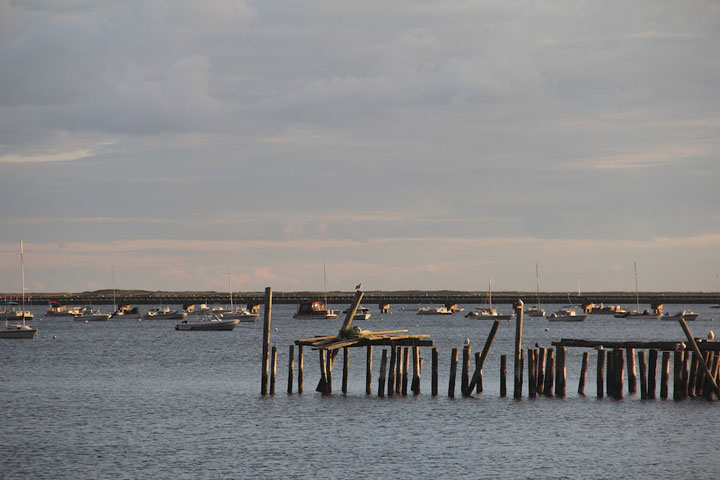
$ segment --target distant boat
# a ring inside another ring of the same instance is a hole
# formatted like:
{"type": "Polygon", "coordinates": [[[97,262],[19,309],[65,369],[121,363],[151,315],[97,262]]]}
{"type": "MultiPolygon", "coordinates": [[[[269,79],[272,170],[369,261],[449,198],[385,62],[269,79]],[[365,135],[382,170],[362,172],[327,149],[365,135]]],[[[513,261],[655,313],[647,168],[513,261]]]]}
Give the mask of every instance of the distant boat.
{"type": "MultiPolygon", "coordinates": [[[[368,308],[359,305],[353,317],[353,320],[367,320],[370,318],[371,314],[368,308]]],[[[350,309],[349,308],[342,311],[344,312],[341,312],[346,314],[349,313],[350,309]]]]}
{"type": "Polygon", "coordinates": [[[20,239],[20,252],[21,274],[22,304],[22,308],[20,316],[22,323],[14,324],[10,324],[7,316],[5,319],[5,324],[3,329],[0,329],[0,338],[5,339],[33,339],[38,333],[38,329],[30,327],[26,324],[25,307],[25,292],[24,269],[24,260],[23,241],[20,239]]]}
{"type": "Polygon", "coordinates": [[[524,313],[530,317],[545,317],[545,310],[540,307],[539,298],[539,272],[538,265],[536,262],[536,305],[525,309],[524,313]]]}
{"type": "Polygon", "coordinates": [[[670,315],[668,312],[661,316],[661,319],[670,321],[683,319],[687,321],[693,321],[698,318],[699,314],[695,312],[683,310],[683,311],[676,313],[678,314],[670,315]]]}
{"type": "Polygon", "coordinates": [[[23,309],[22,310],[18,310],[14,307],[18,305],[17,302],[8,301],[0,303],[0,321],[28,321],[33,319],[34,315],[30,312],[23,309]],[[8,307],[13,307],[10,309],[6,308],[8,307]]]}
{"type": "Polygon", "coordinates": [[[228,273],[227,271],[230,303],[230,309],[226,310],[221,307],[216,307],[212,308],[212,313],[218,315],[221,319],[232,320],[238,320],[244,322],[254,322],[259,316],[259,312],[252,312],[242,306],[235,306],[233,302],[233,293],[231,283],[230,269],[228,265],[228,273]]]}
{"type": "Polygon", "coordinates": [[[636,309],[634,310],[628,311],[618,307],[613,315],[617,318],[638,319],[643,319],[658,320],[662,315],[662,310],[663,306],[659,305],[654,308],[652,312],[647,309],[640,311],[639,302],[638,279],[636,262],[634,262],[634,272],[636,296],[636,309]]]}
{"type": "Polygon", "coordinates": [[[583,314],[578,314],[574,309],[570,308],[563,308],[546,317],[549,321],[568,322],[580,322],[584,321],[587,315],[583,314]]]}
{"type": "Polygon", "coordinates": [[[234,329],[239,322],[239,319],[222,319],[216,315],[210,314],[202,314],[193,319],[187,319],[180,323],[175,325],[175,329],[179,331],[229,331],[234,329]]]}
{"type": "Polygon", "coordinates": [[[72,307],[68,308],[66,305],[62,305],[55,301],[49,301],[49,307],[45,314],[46,317],[71,317],[79,314],[79,307],[72,307]]]}
{"type": "Polygon", "coordinates": [[[496,320],[509,320],[513,317],[514,313],[506,314],[502,314],[498,312],[496,308],[493,307],[492,302],[492,298],[491,279],[489,279],[488,298],[488,307],[486,308],[478,307],[475,311],[467,313],[466,318],[476,318],[496,320]]]}
{"type": "Polygon", "coordinates": [[[420,307],[417,311],[417,315],[450,315],[454,313],[453,311],[444,306],[438,307],[420,307]]]}
{"type": "Polygon", "coordinates": [[[591,304],[586,307],[586,312],[588,309],[590,314],[597,315],[613,315],[617,312],[623,309],[618,305],[610,305],[606,306],[602,304],[599,305],[591,304]]]}
{"type": "Polygon", "coordinates": [[[324,302],[320,301],[306,301],[300,303],[297,311],[292,318],[299,319],[308,319],[312,320],[319,319],[333,319],[337,318],[338,314],[337,310],[327,309],[324,302]]]}
{"type": "Polygon", "coordinates": [[[93,321],[107,321],[111,316],[111,314],[94,309],[90,306],[86,306],[81,308],[78,314],[74,316],[74,321],[84,321],[88,322],[93,321]]]}
{"type": "Polygon", "coordinates": [[[164,307],[160,307],[154,308],[142,315],[142,319],[151,320],[180,320],[184,319],[187,315],[187,313],[181,310],[175,310],[166,306],[164,307]]]}
{"type": "Polygon", "coordinates": [[[132,307],[129,305],[123,305],[118,308],[111,316],[111,318],[116,319],[141,319],[141,310],[137,307],[132,307]]]}

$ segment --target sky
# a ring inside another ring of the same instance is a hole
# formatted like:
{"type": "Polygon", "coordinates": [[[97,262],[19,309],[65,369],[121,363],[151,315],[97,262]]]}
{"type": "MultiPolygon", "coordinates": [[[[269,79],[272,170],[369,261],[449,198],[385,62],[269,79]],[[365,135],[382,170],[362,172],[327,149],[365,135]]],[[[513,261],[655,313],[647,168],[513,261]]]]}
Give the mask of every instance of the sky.
{"type": "Polygon", "coordinates": [[[227,290],[258,291],[270,285],[275,291],[324,290],[323,264],[329,290],[351,291],[359,281],[368,290],[485,290],[491,277],[494,291],[536,289],[536,263],[542,291],[634,291],[634,261],[640,291],[717,291],[720,268],[720,3],[713,1],[478,1],[398,0],[391,2],[193,0],[0,0],[0,292],[20,292],[20,238],[24,241],[25,285],[29,292],[89,291],[116,288],[155,290],[227,290]]]}

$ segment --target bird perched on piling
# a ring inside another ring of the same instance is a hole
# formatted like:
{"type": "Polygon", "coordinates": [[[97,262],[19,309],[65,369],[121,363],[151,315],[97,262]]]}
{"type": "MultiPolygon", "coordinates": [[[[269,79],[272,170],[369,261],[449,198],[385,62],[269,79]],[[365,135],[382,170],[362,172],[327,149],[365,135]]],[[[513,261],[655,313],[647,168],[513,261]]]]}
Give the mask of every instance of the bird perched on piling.
{"type": "Polygon", "coordinates": [[[715,335],[714,334],[714,333],[711,329],[710,332],[708,334],[707,339],[709,340],[713,340],[715,335]]]}
{"type": "Polygon", "coordinates": [[[362,288],[362,283],[358,283],[360,284],[356,285],[356,288],[355,286],[356,291],[359,290],[363,289],[362,288]]]}

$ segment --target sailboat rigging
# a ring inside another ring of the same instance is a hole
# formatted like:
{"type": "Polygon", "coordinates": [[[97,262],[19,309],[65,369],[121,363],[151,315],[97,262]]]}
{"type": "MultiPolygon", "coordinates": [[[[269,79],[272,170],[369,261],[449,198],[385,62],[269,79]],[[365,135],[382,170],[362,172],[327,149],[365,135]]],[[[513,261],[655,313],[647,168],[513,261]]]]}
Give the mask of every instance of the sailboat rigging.
{"type": "Polygon", "coordinates": [[[529,317],[545,317],[545,311],[540,307],[539,298],[539,274],[538,263],[536,263],[536,305],[528,308],[525,312],[529,317]]]}
{"type": "Polygon", "coordinates": [[[32,339],[37,335],[38,329],[30,327],[26,324],[25,313],[25,287],[24,264],[24,256],[23,241],[21,238],[20,243],[20,253],[21,275],[22,303],[22,324],[8,324],[8,320],[6,319],[4,328],[0,332],[0,338],[13,339],[32,339]]]}

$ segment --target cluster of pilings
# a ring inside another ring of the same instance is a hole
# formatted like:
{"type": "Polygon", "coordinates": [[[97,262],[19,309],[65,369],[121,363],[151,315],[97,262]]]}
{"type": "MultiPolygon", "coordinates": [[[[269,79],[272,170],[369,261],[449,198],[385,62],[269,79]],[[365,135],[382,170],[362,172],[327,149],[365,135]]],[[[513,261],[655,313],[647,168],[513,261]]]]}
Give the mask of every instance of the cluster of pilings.
{"type": "MultiPolygon", "coordinates": [[[[597,397],[623,398],[626,371],[628,395],[638,394],[638,370],[641,399],[655,399],[658,381],[658,356],[662,352],[659,377],[660,399],[667,399],[669,394],[670,357],[673,352],[673,399],[678,400],[693,397],[713,399],[713,395],[720,395],[717,384],[720,377],[720,342],[706,341],[693,338],[684,320],[679,321],[687,337],[687,342],[620,342],[565,339],[553,343],[554,348],[522,348],[523,303],[519,301],[515,304],[516,324],[514,356],[513,397],[522,399],[525,370],[529,398],[542,396],[564,398],[567,394],[567,347],[591,348],[597,351],[597,397]]],[[[333,393],[333,366],[338,353],[343,350],[342,393],[347,394],[350,347],[366,347],[365,393],[371,396],[373,380],[373,346],[384,346],[377,381],[377,396],[408,395],[408,382],[413,395],[420,395],[423,360],[420,356],[420,347],[431,347],[431,395],[438,396],[438,350],[426,336],[399,335],[395,332],[373,332],[363,337],[316,337],[296,341],[289,349],[287,393],[292,395],[296,368],[294,348],[297,344],[297,393],[304,393],[304,345],[310,345],[319,352],[320,372],[321,377],[315,390],[325,395],[333,393]],[[412,378],[410,382],[409,365],[412,356],[412,378]]],[[[495,320],[482,351],[474,354],[474,370],[471,371],[472,348],[468,339],[462,348],[460,392],[464,398],[483,391],[483,367],[501,322],[495,320]]],[[[274,395],[277,373],[277,349],[270,346],[270,319],[272,308],[272,290],[268,287],[265,294],[265,315],[261,393],[274,395]]],[[[447,396],[455,398],[459,348],[451,350],[447,396]]],[[[585,351],[582,356],[577,394],[584,396],[590,353],[585,351]]],[[[500,355],[500,396],[507,396],[507,355],[500,355]]],[[[360,292],[348,317],[350,319],[362,297],[360,292]]]]}

